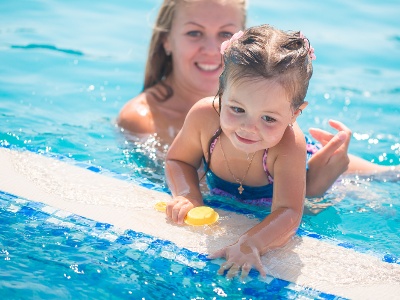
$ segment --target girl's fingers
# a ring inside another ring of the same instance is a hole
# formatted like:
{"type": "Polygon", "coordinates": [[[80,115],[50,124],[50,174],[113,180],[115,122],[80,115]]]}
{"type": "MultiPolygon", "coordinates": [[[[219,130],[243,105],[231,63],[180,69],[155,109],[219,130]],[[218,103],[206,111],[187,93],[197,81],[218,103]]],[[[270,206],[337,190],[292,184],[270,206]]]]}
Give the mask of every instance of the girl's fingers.
{"type": "Polygon", "coordinates": [[[231,268],[228,270],[226,278],[230,279],[234,277],[239,274],[240,268],[237,264],[232,264],[231,268]]]}
{"type": "Polygon", "coordinates": [[[184,222],[184,220],[187,214],[190,209],[191,205],[192,204],[188,203],[181,206],[181,207],[178,214],[177,219],[177,223],[179,224],[183,224],[184,222]]]}
{"type": "Polygon", "coordinates": [[[233,265],[233,263],[231,262],[227,262],[223,263],[218,271],[218,274],[222,275],[224,274],[226,270],[231,269],[231,268],[233,265]]]}
{"type": "Polygon", "coordinates": [[[265,271],[261,261],[260,258],[255,265],[256,271],[257,269],[262,277],[266,277],[266,271],[265,271]]]}
{"type": "Polygon", "coordinates": [[[167,204],[166,209],[166,213],[167,217],[171,219],[174,223],[182,224],[191,204],[190,203],[180,202],[176,200],[172,200],[167,204]]]}
{"type": "Polygon", "coordinates": [[[251,269],[252,268],[250,264],[246,263],[244,263],[242,267],[241,279],[243,280],[243,279],[247,277],[251,269]]]}
{"type": "Polygon", "coordinates": [[[178,201],[173,200],[169,202],[168,201],[166,208],[166,213],[167,217],[172,219],[172,211],[174,207],[177,202],[178,201]]]}
{"type": "Polygon", "coordinates": [[[181,206],[177,204],[173,207],[172,212],[172,217],[171,215],[173,222],[177,223],[178,219],[178,217],[181,207],[181,206]]]}

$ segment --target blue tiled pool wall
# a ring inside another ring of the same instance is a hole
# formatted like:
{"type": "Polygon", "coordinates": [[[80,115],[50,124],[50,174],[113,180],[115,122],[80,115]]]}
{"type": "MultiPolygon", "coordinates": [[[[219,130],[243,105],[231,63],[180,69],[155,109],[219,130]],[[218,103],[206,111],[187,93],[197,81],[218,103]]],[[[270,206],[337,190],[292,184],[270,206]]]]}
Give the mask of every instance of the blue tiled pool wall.
{"type": "Polygon", "coordinates": [[[208,261],[205,255],[181,248],[169,241],[158,239],[146,234],[130,230],[122,231],[109,224],[97,222],[41,203],[32,201],[4,192],[0,190],[1,231],[9,237],[14,236],[14,240],[8,238],[0,240],[0,256],[3,262],[0,272],[0,294],[11,298],[23,295],[39,297],[63,297],[67,295],[72,297],[112,295],[116,298],[159,297],[160,289],[167,299],[193,298],[197,296],[207,299],[218,296],[240,297],[242,299],[256,299],[271,298],[282,299],[302,297],[316,299],[344,299],[337,296],[320,292],[269,276],[264,280],[259,280],[257,271],[252,270],[247,281],[243,284],[236,279],[230,280],[216,274],[219,267],[216,261],[208,261]],[[28,283],[24,288],[12,286],[21,278],[17,270],[30,263],[26,260],[35,261],[33,269],[27,272],[37,273],[35,278],[42,287],[35,293],[28,283]],[[58,286],[58,290],[47,289],[54,285],[58,286]],[[48,265],[54,263],[54,269],[48,265]],[[20,248],[26,244],[26,249],[20,248]]]}
{"type": "MultiPolygon", "coordinates": [[[[139,178],[134,178],[126,174],[122,175],[91,164],[74,160],[66,157],[62,155],[49,152],[38,151],[37,148],[29,148],[23,149],[9,145],[10,144],[5,145],[0,143],[0,147],[7,148],[18,151],[28,151],[49,157],[55,159],[57,159],[84,169],[107,176],[122,180],[130,181],[143,187],[153,190],[169,193],[171,192],[165,187],[161,187],[143,177],[139,178]]],[[[312,231],[306,230],[299,227],[296,233],[300,236],[305,236],[325,241],[337,246],[352,249],[361,253],[367,253],[377,257],[384,262],[400,264],[400,257],[397,256],[390,253],[378,253],[372,249],[358,246],[346,241],[342,241],[330,238],[312,231]]],[[[265,218],[266,212],[266,208],[261,208],[256,206],[242,205],[236,201],[227,198],[223,198],[210,196],[204,199],[205,204],[228,211],[247,215],[247,217],[261,219],[265,218]]]]}

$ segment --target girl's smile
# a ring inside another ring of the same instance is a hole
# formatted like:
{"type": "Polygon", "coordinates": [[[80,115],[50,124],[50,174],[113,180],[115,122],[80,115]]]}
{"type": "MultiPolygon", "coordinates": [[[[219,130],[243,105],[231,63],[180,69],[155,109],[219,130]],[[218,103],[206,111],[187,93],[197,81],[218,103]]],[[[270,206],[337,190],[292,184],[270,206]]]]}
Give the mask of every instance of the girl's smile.
{"type": "Polygon", "coordinates": [[[237,133],[235,133],[237,139],[241,142],[247,144],[254,144],[258,142],[260,140],[255,140],[249,139],[242,137],[237,133]]]}

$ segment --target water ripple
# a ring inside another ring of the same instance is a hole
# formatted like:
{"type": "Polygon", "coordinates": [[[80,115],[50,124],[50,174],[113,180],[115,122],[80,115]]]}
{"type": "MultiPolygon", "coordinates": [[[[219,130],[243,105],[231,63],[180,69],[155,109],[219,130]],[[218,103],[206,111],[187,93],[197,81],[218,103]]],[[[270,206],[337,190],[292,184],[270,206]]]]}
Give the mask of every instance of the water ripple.
{"type": "Polygon", "coordinates": [[[390,39],[391,40],[395,41],[396,42],[400,43],[400,35],[393,35],[395,36],[391,36],[390,39]]]}
{"type": "Polygon", "coordinates": [[[53,45],[39,44],[29,44],[27,45],[11,45],[11,48],[16,49],[29,49],[27,50],[34,49],[44,49],[54,51],[56,51],[68,54],[80,56],[84,56],[84,53],[80,51],[76,50],[59,48],[53,45]]]}

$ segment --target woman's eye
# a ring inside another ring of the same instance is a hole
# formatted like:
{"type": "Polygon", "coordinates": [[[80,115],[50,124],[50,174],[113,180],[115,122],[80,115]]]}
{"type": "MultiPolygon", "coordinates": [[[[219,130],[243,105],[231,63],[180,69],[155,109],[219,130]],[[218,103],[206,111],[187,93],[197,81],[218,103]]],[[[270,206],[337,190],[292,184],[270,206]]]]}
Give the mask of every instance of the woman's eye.
{"type": "Polygon", "coordinates": [[[221,38],[225,39],[229,39],[234,35],[230,32],[220,32],[219,34],[221,38]]]}
{"type": "Polygon", "coordinates": [[[263,116],[262,119],[267,122],[270,123],[276,122],[276,119],[273,118],[268,116],[263,116]]]}
{"type": "Polygon", "coordinates": [[[190,31],[186,33],[188,36],[193,37],[199,37],[201,36],[201,32],[199,31],[190,31]]]}
{"type": "Polygon", "coordinates": [[[231,109],[236,113],[241,113],[245,112],[244,109],[238,107],[232,106],[231,109]]]}

